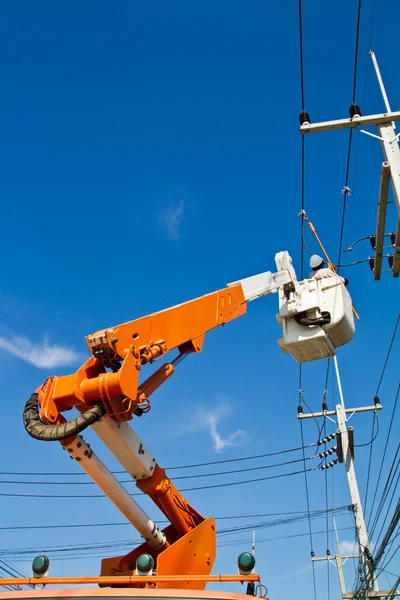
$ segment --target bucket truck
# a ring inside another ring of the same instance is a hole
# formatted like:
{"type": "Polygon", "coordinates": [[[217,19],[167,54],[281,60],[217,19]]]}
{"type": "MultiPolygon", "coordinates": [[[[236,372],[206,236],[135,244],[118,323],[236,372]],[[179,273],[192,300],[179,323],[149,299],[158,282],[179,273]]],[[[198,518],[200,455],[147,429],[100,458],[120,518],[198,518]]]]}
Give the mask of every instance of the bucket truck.
{"type": "MultiPolygon", "coordinates": [[[[143,543],[126,555],[103,559],[99,586],[145,587],[202,590],[210,576],[215,557],[216,539],[215,521],[212,517],[205,518],[183,498],[150,451],[129,425],[133,417],[147,413],[150,407],[149,398],[174,372],[180,361],[189,354],[201,352],[206,333],[245,314],[248,302],[278,292],[279,310],[277,318],[284,332],[279,346],[301,363],[332,356],[337,348],[351,340],[354,330],[351,297],[339,278],[298,281],[288,251],[276,254],[276,272],[269,271],[237,281],[220,290],[144,317],[98,331],[86,337],[90,357],[74,374],[50,377],[30,397],[24,409],[24,422],[27,432],[36,439],[47,441],[59,440],[67,453],[73,458],[143,537],[143,543]],[[88,426],[92,429],[135,481],[138,489],[150,497],[171,524],[162,531],[141,508],[80,435],[88,426]],[[165,361],[146,381],[138,381],[145,365],[162,359],[174,350],[178,352],[171,361],[165,361]],[[76,408],[80,415],[67,421],[66,413],[76,408]]],[[[239,571],[242,575],[251,561],[243,559],[239,571]]]]}

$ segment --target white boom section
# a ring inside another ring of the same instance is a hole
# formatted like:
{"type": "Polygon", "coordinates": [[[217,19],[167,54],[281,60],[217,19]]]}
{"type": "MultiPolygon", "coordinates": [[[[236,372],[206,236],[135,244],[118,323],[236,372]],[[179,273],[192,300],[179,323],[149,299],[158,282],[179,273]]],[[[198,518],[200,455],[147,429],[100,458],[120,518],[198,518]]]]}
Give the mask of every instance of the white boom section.
{"type": "Polygon", "coordinates": [[[249,302],[262,297],[276,292],[286,284],[292,283],[297,291],[298,285],[295,271],[292,265],[292,259],[286,250],[275,255],[275,261],[279,272],[273,273],[269,271],[228,284],[228,288],[240,283],[242,287],[246,302],[249,302]]]}
{"type": "Polygon", "coordinates": [[[65,450],[76,460],[81,467],[127,519],[137,530],[142,537],[148,542],[150,546],[156,549],[162,548],[165,544],[166,540],[165,536],[148,516],[135,501],[88,445],[79,434],[71,443],[65,446],[65,450]]]}
{"type": "Polygon", "coordinates": [[[150,477],[153,473],[156,460],[138,436],[127,422],[116,423],[107,418],[99,421],[91,426],[97,435],[112,453],[130,476],[135,480],[150,477]]]}

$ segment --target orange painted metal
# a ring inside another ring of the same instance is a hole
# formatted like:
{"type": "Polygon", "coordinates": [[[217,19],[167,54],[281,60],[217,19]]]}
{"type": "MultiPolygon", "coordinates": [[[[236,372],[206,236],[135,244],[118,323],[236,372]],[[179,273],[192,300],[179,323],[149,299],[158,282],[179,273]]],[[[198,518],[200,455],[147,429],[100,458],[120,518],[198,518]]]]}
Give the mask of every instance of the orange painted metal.
{"type": "MultiPolygon", "coordinates": [[[[139,377],[142,366],[160,359],[169,351],[177,349],[181,355],[191,352],[198,353],[202,350],[205,333],[245,314],[246,304],[241,284],[233,286],[133,321],[100,331],[86,338],[89,350],[93,355],[72,375],[49,378],[38,391],[41,417],[45,423],[64,423],[63,412],[75,407],[82,413],[92,404],[101,401],[108,416],[117,422],[130,420],[137,407],[144,406],[143,410],[149,410],[148,398],[174,371],[173,364],[165,364],[139,386],[139,377]]],[[[157,574],[167,576],[177,574],[176,582],[189,589],[203,588],[206,580],[190,578],[191,583],[183,582],[178,574],[198,576],[209,576],[215,557],[215,523],[211,518],[205,520],[183,497],[167,477],[164,470],[156,464],[153,475],[137,482],[137,487],[150,497],[172,524],[164,530],[167,543],[162,551],[155,552],[145,543],[123,557],[103,559],[101,585],[118,585],[113,578],[113,584],[106,584],[107,576],[127,572],[132,574],[139,553],[148,552],[155,558],[157,574]]],[[[144,577],[135,582],[130,576],[128,585],[143,586],[146,582],[144,577]]]]}
{"type": "Polygon", "coordinates": [[[179,535],[184,535],[191,529],[201,523],[204,519],[185,499],[176,488],[166,475],[165,470],[155,464],[154,474],[150,477],[142,480],[138,480],[136,484],[138,488],[152,499],[153,501],[174,526],[179,535]]]}
{"type": "Polygon", "coordinates": [[[88,348],[94,355],[79,368],[75,374],[57,377],[50,377],[39,390],[40,416],[45,423],[62,423],[61,413],[75,406],[82,411],[82,405],[102,401],[107,412],[116,422],[129,420],[140,401],[138,392],[139,376],[142,365],[157,360],[173,349],[198,353],[202,349],[205,333],[246,313],[246,304],[241,285],[239,284],[133,321],[100,331],[86,337],[88,348]],[[120,364],[120,368],[115,372],[107,372],[100,357],[106,357],[115,364],[120,364]]]}
{"type": "MultiPolygon", "coordinates": [[[[216,541],[215,522],[213,518],[208,518],[165,550],[158,556],[157,565],[157,577],[181,574],[182,579],[174,584],[174,588],[185,589],[204,589],[207,582],[198,580],[191,579],[195,575],[209,575],[215,560],[216,548],[216,541]],[[189,575],[189,579],[185,578],[189,575]]],[[[157,584],[157,588],[166,588],[170,587],[170,582],[161,582],[157,584]]]]}
{"type": "MultiPolygon", "coordinates": [[[[121,585],[125,587],[135,583],[151,584],[157,586],[158,584],[169,583],[179,584],[184,580],[190,582],[205,583],[250,582],[260,582],[260,576],[255,574],[246,576],[242,575],[179,575],[157,576],[137,576],[95,577],[49,577],[37,579],[38,578],[0,578],[0,586],[15,585],[48,585],[91,585],[108,586],[121,585]]],[[[11,598],[15,592],[8,594],[11,598]]],[[[32,596],[32,589],[28,592],[32,596]]]]}
{"type": "Polygon", "coordinates": [[[68,598],[68,600],[75,598],[83,599],[88,598],[102,598],[106,600],[113,598],[135,598],[141,600],[145,597],[154,600],[159,600],[164,599],[175,600],[179,599],[186,600],[190,598],[194,600],[249,600],[249,596],[244,594],[238,594],[230,592],[210,591],[206,590],[202,591],[191,590],[190,592],[183,590],[176,589],[166,590],[160,590],[149,588],[145,590],[141,589],[136,590],[131,588],[126,589],[120,588],[114,589],[110,588],[106,589],[88,588],[53,588],[49,589],[34,589],[0,592],[0,600],[18,599],[49,598],[68,598]]]}

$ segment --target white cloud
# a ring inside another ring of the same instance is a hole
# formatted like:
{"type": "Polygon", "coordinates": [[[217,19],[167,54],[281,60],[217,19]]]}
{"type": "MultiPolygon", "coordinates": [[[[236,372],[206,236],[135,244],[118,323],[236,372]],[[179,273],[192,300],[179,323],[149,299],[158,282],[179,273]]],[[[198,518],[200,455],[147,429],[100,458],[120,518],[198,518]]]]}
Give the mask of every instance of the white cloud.
{"type": "Polygon", "coordinates": [[[0,335],[0,348],[39,368],[48,368],[72,365],[80,360],[79,354],[71,348],[54,344],[50,344],[46,337],[43,342],[37,343],[32,343],[26,336],[8,335],[5,337],[0,335]]]}
{"type": "Polygon", "coordinates": [[[158,215],[158,219],[160,224],[164,226],[167,230],[168,239],[177,240],[180,238],[179,227],[181,223],[183,218],[184,200],[180,199],[175,203],[170,205],[166,210],[166,211],[158,215]]]}
{"type": "Polygon", "coordinates": [[[230,415],[233,410],[227,400],[223,400],[216,406],[201,406],[193,415],[190,421],[185,427],[185,432],[208,431],[212,441],[213,449],[218,453],[223,452],[227,447],[240,446],[246,444],[250,439],[250,432],[239,428],[232,432],[227,434],[223,438],[216,425],[220,425],[221,421],[230,415]]]}
{"type": "Polygon", "coordinates": [[[354,554],[356,550],[356,542],[353,540],[342,540],[344,541],[340,541],[339,545],[341,554],[347,555],[352,554],[354,554]]]}

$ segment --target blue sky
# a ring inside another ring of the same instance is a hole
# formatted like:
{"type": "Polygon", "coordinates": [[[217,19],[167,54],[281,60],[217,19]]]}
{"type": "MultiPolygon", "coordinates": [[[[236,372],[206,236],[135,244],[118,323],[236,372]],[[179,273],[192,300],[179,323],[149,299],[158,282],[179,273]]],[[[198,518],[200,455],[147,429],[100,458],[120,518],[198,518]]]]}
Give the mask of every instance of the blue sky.
{"type": "MultiPolygon", "coordinates": [[[[84,335],[208,293],[240,278],[275,268],[274,253],[288,249],[300,271],[300,137],[297,130],[300,101],[297,3],[239,2],[42,2],[4,2],[0,9],[1,100],[2,281],[0,290],[2,407],[5,425],[1,440],[4,471],[71,471],[77,468],[63,453],[60,446],[36,442],[25,433],[20,415],[27,397],[48,375],[69,373],[76,367],[67,365],[86,353],[84,335]]],[[[278,349],[277,297],[250,304],[247,316],[207,336],[202,355],[189,357],[153,399],[151,413],[134,425],[163,467],[271,452],[301,445],[297,418],[298,366],[278,349]],[[210,421],[221,438],[234,443],[216,452],[210,421]]],[[[347,116],[351,101],[356,3],[339,0],[334,6],[314,1],[304,1],[305,106],[314,122],[347,116]]],[[[346,270],[354,303],[361,317],[354,340],[338,354],[347,405],[371,404],[398,312],[398,282],[388,273],[376,284],[366,264],[346,270]]],[[[306,209],[333,259],[337,256],[348,134],[344,131],[310,136],[306,141],[306,209]]],[[[204,515],[246,515],[306,510],[306,500],[302,475],[240,486],[186,493],[188,500],[204,515]]],[[[257,565],[273,599],[284,598],[289,584],[301,600],[313,593],[308,536],[262,542],[267,538],[307,533],[307,522],[257,531],[257,565]]],[[[106,499],[37,499],[0,497],[0,526],[115,522],[122,520],[106,499]]],[[[356,133],[350,180],[352,194],[343,245],[374,232],[382,155],[377,139],[361,137],[355,171],[356,133]]],[[[47,550],[51,546],[138,539],[128,527],[1,531],[1,549],[47,550]]],[[[377,55],[394,111],[400,104],[400,86],[394,66],[400,4],[391,0],[384,5],[376,2],[372,46],[377,55]]],[[[365,114],[384,110],[371,68],[363,101],[368,56],[371,1],[364,1],[362,13],[357,99],[365,114]]],[[[374,447],[373,474],[378,470],[398,381],[399,341],[398,337],[379,393],[385,408],[379,416],[380,432],[374,447]]],[[[313,410],[320,410],[327,364],[320,362],[303,368],[303,395],[313,410]]],[[[226,537],[241,545],[221,546],[213,572],[235,572],[237,553],[250,548],[251,532],[226,537]]],[[[98,574],[100,558],[80,555],[77,559],[53,561],[53,575],[98,574]]],[[[328,473],[329,507],[349,504],[344,471],[340,465],[328,473]]],[[[2,493],[86,493],[90,486],[1,485],[2,493]]],[[[325,509],[324,475],[316,470],[309,477],[311,509],[325,509]]],[[[357,443],[369,441],[372,415],[353,417],[357,443]]],[[[369,447],[357,450],[357,468],[363,499],[369,447]]],[[[366,241],[344,256],[346,262],[366,257],[371,251],[366,241]]],[[[328,595],[325,565],[316,569],[319,598],[328,595]]],[[[316,441],[317,428],[312,421],[305,423],[305,443],[316,441]]],[[[314,534],[315,554],[325,554],[326,535],[314,534]]],[[[8,560],[28,574],[31,556],[8,560]]],[[[387,231],[396,228],[395,207],[388,205],[387,231]]],[[[331,407],[339,398],[331,375],[328,398],[331,407]]],[[[351,527],[350,516],[338,515],[339,528],[351,527]]],[[[354,539],[351,529],[339,532],[344,543],[354,539]]],[[[158,513],[145,498],[142,504],[156,520],[158,513]]],[[[325,519],[313,522],[314,531],[325,531],[325,519]]],[[[331,568],[332,594],[337,592],[336,570],[331,568]]],[[[99,453],[111,467],[117,466],[99,446],[99,453]]],[[[396,445],[393,435],[387,452],[390,461],[396,445]]],[[[352,565],[347,570],[349,587],[354,577],[352,565]]],[[[238,521],[221,521],[218,527],[230,527],[238,521]]],[[[194,487],[199,480],[188,480],[182,487],[194,487]]],[[[317,252],[315,242],[307,235],[308,244],[317,252]]],[[[271,458],[251,465],[271,464],[271,458]]],[[[263,520],[246,518],[240,524],[263,520]]]]}

